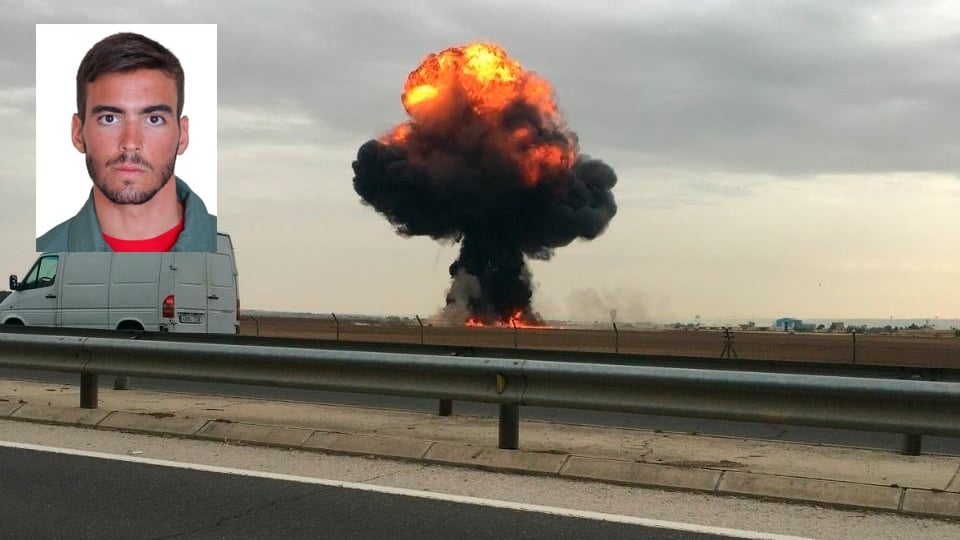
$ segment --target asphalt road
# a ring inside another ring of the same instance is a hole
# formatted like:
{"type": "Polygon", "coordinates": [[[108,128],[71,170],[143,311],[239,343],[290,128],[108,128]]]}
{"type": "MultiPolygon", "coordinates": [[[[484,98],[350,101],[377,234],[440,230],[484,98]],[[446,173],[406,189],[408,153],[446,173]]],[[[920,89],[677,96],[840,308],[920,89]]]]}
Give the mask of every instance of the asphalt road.
{"type": "Polygon", "coordinates": [[[15,448],[0,447],[0,510],[5,538],[293,538],[414,538],[423,539],[474,538],[603,538],[607,539],[634,538],[694,540],[729,537],[558,515],[299,482],[279,480],[15,448]]]}
{"type": "MultiPolygon", "coordinates": [[[[533,419],[569,423],[727,436],[896,450],[901,448],[902,436],[896,434],[782,425],[636,414],[530,407],[522,407],[520,419],[533,419]]],[[[367,406],[433,412],[438,411],[438,401],[425,399],[280,388],[191,382],[183,381],[137,378],[130,380],[131,387],[143,389],[234,396],[367,406]]],[[[40,371],[0,369],[0,377],[46,381],[79,385],[79,375],[40,371]]],[[[960,455],[960,438],[952,438],[927,436],[923,438],[923,452],[960,455]]],[[[453,409],[454,414],[497,416],[499,412],[498,405],[466,402],[455,402],[453,409]]],[[[114,377],[102,376],[99,383],[107,387],[112,386],[114,377]]]]}

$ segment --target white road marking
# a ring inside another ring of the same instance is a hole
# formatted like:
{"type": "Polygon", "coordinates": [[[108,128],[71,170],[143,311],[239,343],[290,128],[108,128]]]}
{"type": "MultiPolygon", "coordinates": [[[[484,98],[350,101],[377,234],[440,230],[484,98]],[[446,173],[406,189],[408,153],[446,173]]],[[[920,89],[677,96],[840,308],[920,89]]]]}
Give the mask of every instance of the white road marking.
{"type": "Polygon", "coordinates": [[[812,540],[808,538],[716,527],[614,514],[569,509],[426,491],[333,480],[216,466],[155,459],[134,456],[70,449],[4,441],[0,441],[0,447],[12,448],[151,465],[183,469],[302,483],[395,495],[521,511],[534,512],[558,516],[636,525],[648,527],[727,536],[733,538],[753,540],[812,540]]]}

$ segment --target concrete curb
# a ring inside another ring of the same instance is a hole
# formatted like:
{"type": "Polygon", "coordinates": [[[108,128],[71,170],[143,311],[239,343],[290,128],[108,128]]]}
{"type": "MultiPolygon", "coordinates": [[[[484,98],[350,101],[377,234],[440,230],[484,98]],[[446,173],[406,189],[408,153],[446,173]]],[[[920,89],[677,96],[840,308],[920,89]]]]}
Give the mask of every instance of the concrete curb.
{"type": "Polygon", "coordinates": [[[184,437],[193,437],[207,424],[206,420],[178,417],[169,413],[134,413],[113,411],[96,426],[101,429],[109,429],[127,432],[153,434],[184,437]]]}
{"type": "Polygon", "coordinates": [[[138,413],[70,408],[0,401],[0,419],[70,426],[284,448],[339,454],[358,455],[473,468],[503,472],[528,474],[675,490],[779,500],[818,505],[876,510],[908,515],[960,520],[960,493],[948,491],[746,472],[720,467],[684,467],[561,453],[498,449],[490,447],[387,436],[332,432],[320,430],[236,422],[224,419],[200,419],[166,413],[138,413]]]}
{"type": "Polygon", "coordinates": [[[352,455],[366,455],[408,460],[421,460],[431,447],[431,442],[390,437],[348,434],[315,431],[301,447],[305,449],[352,455]]]}
{"type": "Polygon", "coordinates": [[[716,492],[723,494],[745,495],[784,500],[799,500],[834,506],[868,508],[881,510],[898,511],[904,489],[867,484],[761,474],[732,471],[725,471],[716,492]]]}
{"type": "Polygon", "coordinates": [[[689,468],[579,456],[570,456],[560,475],[565,477],[622,484],[664,488],[669,489],[711,492],[715,491],[723,471],[695,468],[689,468]]]}
{"type": "Polygon", "coordinates": [[[465,445],[459,445],[445,442],[434,444],[424,457],[424,461],[431,463],[459,466],[497,471],[514,472],[544,475],[558,475],[561,467],[568,456],[557,454],[553,454],[516,450],[507,450],[465,445]]]}
{"type": "Polygon", "coordinates": [[[959,467],[956,473],[955,473],[952,481],[947,488],[946,491],[960,493],[960,469],[959,467]]]}
{"type": "Polygon", "coordinates": [[[95,426],[112,413],[98,409],[63,408],[30,404],[25,404],[10,416],[14,419],[59,425],[80,426],[95,426]]]}
{"type": "Polygon", "coordinates": [[[954,493],[910,489],[906,489],[901,509],[902,513],[938,517],[945,517],[956,519],[960,516],[960,494],[954,493]]]}
{"type": "Polygon", "coordinates": [[[22,403],[11,401],[0,401],[0,418],[8,417],[22,407],[22,403]]]}
{"type": "Polygon", "coordinates": [[[228,442],[237,442],[285,448],[299,448],[313,435],[314,431],[303,429],[272,426],[265,426],[216,420],[209,422],[196,433],[196,438],[228,442]]]}

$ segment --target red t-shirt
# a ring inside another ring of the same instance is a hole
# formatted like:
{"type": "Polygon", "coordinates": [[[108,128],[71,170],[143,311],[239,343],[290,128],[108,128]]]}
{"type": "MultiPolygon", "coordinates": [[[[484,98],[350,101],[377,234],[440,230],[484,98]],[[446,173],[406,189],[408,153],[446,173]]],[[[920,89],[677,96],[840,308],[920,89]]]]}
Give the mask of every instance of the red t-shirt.
{"type": "Polygon", "coordinates": [[[153,238],[140,240],[125,240],[112,237],[105,234],[101,235],[114,252],[167,252],[173,247],[184,227],[184,219],[181,219],[178,224],[169,230],[153,238]]]}

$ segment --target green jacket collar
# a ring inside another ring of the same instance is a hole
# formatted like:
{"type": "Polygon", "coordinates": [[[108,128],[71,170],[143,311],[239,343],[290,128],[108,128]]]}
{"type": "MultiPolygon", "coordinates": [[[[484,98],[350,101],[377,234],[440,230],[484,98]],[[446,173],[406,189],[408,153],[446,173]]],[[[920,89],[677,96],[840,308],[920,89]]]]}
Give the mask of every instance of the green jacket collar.
{"type": "MultiPolygon", "coordinates": [[[[37,240],[37,251],[42,252],[79,251],[112,251],[103,238],[96,215],[92,189],[85,204],[75,216],[52,229],[37,240]]],[[[216,217],[209,214],[202,200],[179,177],[175,176],[177,199],[184,204],[184,228],[171,251],[216,251],[216,217]]]]}

